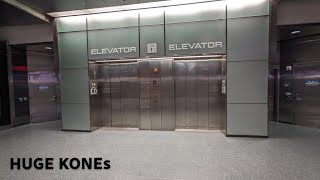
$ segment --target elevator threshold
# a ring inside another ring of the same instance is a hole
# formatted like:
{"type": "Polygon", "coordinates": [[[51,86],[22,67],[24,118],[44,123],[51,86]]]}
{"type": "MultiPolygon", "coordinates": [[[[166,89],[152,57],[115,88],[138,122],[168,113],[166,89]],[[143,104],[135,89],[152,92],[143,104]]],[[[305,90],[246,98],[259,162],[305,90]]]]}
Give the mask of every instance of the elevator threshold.
{"type": "Polygon", "coordinates": [[[221,133],[221,131],[219,130],[211,130],[197,129],[175,129],[175,131],[180,132],[196,132],[211,133],[221,133]]]}
{"type": "Polygon", "coordinates": [[[105,130],[127,130],[125,131],[129,130],[132,131],[136,131],[140,129],[138,128],[127,128],[113,127],[103,127],[100,129],[105,130]]]}

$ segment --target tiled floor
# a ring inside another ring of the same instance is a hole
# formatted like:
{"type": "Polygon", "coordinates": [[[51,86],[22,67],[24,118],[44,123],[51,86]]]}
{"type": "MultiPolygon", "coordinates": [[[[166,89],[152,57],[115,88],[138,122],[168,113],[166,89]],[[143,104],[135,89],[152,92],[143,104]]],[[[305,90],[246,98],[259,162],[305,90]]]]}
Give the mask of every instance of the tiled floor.
{"type": "Polygon", "coordinates": [[[256,179],[260,180],[264,179],[271,180],[286,179],[290,180],[294,179],[313,180],[320,179],[320,130],[311,128],[274,123],[270,123],[270,138],[266,139],[244,138],[226,138],[222,133],[198,132],[174,132],[119,130],[111,130],[101,129],[92,133],[64,132],[60,130],[60,121],[24,126],[0,132],[0,179],[111,179],[202,179],[256,179]],[[63,157],[100,157],[111,160],[111,170],[59,170],[57,164],[55,170],[10,170],[10,157],[22,157],[28,158],[44,157],[52,157],[56,159],[63,157]]]}

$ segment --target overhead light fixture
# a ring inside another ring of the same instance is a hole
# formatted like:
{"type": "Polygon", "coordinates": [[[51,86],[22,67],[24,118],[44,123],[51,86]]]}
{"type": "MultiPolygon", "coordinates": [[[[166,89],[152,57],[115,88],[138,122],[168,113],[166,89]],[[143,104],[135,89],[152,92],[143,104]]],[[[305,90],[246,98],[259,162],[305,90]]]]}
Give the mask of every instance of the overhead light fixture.
{"type": "Polygon", "coordinates": [[[292,35],[298,34],[302,32],[299,30],[295,30],[297,31],[292,31],[291,34],[292,35]]]}
{"type": "Polygon", "coordinates": [[[46,50],[52,50],[52,47],[46,46],[48,47],[45,47],[46,50]]]}
{"type": "MultiPolygon", "coordinates": [[[[169,0],[167,1],[162,1],[145,3],[135,4],[121,6],[117,6],[98,8],[89,9],[75,10],[69,11],[57,12],[47,13],[48,15],[56,18],[59,17],[71,16],[84,15],[102,13],[117,12],[121,11],[138,10],[144,9],[153,8],[165,7],[182,5],[199,3],[208,2],[218,2],[215,0],[169,0]]],[[[222,0],[217,0],[220,1],[224,1],[222,0]]]]}

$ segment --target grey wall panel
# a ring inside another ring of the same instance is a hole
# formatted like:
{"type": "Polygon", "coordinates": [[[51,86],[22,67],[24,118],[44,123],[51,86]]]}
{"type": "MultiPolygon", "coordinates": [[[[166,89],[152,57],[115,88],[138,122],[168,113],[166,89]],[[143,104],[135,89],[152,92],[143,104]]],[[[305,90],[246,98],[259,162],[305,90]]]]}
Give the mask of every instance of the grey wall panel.
{"type": "Polygon", "coordinates": [[[241,135],[262,136],[268,136],[268,124],[267,116],[268,111],[267,108],[267,104],[228,104],[227,107],[228,114],[227,125],[227,134],[230,135],[241,135]]]}
{"type": "Polygon", "coordinates": [[[167,56],[184,55],[200,54],[207,53],[226,53],[226,24],[225,20],[218,20],[216,21],[194,22],[190,23],[172,24],[167,24],[165,29],[166,33],[166,52],[167,56]],[[209,45],[195,44],[198,43],[204,43],[206,42],[214,42],[209,45]],[[216,44],[217,42],[221,42],[220,45],[216,44]]]}
{"type": "Polygon", "coordinates": [[[225,12],[226,10],[226,6],[224,1],[217,1],[215,2],[201,3],[189,5],[174,6],[166,9],[166,23],[176,23],[183,22],[202,21],[224,19],[226,14],[225,12]]]}
{"type": "Polygon", "coordinates": [[[85,31],[81,31],[83,32],[62,33],[58,34],[58,40],[59,62],[60,68],[81,68],[88,67],[87,48],[87,35],[85,31]]]}
{"type": "Polygon", "coordinates": [[[256,17],[233,19],[228,19],[227,40],[228,56],[227,61],[231,61],[254,60],[263,60],[268,59],[269,34],[269,20],[268,16],[264,16],[260,17],[256,17]]]}
{"type": "Polygon", "coordinates": [[[227,81],[228,91],[227,97],[228,99],[228,103],[267,103],[268,99],[268,61],[267,60],[263,61],[255,61],[233,62],[227,62],[228,69],[227,73],[228,83],[227,81]]]}
{"type": "Polygon", "coordinates": [[[134,27],[132,28],[108,29],[104,30],[88,31],[88,45],[89,59],[117,58],[130,58],[139,57],[139,34],[138,27],[134,27]]]}
{"type": "Polygon", "coordinates": [[[269,0],[241,0],[243,1],[237,0],[227,0],[227,17],[230,18],[248,17],[252,16],[256,16],[269,15],[269,0]]]}
{"type": "Polygon", "coordinates": [[[295,0],[281,0],[279,4],[278,2],[277,15],[277,25],[291,25],[304,24],[308,24],[319,23],[320,21],[320,13],[319,9],[320,5],[320,1],[316,0],[305,0],[301,1],[295,0]]]}
{"type": "Polygon", "coordinates": [[[89,103],[79,104],[67,104],[63,103],[62,106],[62,116],[63,114],[62,121],[62,129],[65,130],[72,130],[85,131],[89,131],[91,130],[90,125],[90,108],[89,103]]]}
{"type": "Polygon", "coordinates": [[[165,56],[165,52],[164,35],[164,26],[162,25],[159,25],[155,26],[144,26],[140,27],[140,56],[143,57],[147,57],[145,56],[152,57],[161,57],[165,56]],[[156,43],[157,45],[157,52],[155,53],[148,53],[148,44],[151,43],[156,43]]]}
{"type": "Polygon", "coordinates": [[[123,12],[105,13],[101,14],[89,15],[87,16],[88,26],[88,30],[102,29],[117,28],[127,27],[138,26],[138,13],[133,11],[129,11],[127,12],[123,12]]]}
{"type": "Polygon", "coordinates": [[[61,32],[80,31],[82,31],[86,30],[86,17],[84,16],[76,16],[72,17],[66,17],[58,18],[57,21],[57,31],[58,33],[61,32]]]}
{"type": "Polygon", "coordinates": [[[51,23],[46,23],[44,24],[39,24],[20,26],[4,26],[0,27],[0,39],[5,40],[7,40],[10,45],[17,44],[31,44],[36,43],[51,42],[53,41],[53,37],[54,31],[51,23]]]}
{"type": "Polygon", "coordinates": [[[88,71],[87,67],[82,69],[62,69],[60,70],[61,76],[60,86],[61,90],[62,103],[89,103],[89,89],[88,84],[89,80],[88,75],[88,71]]]}
{"type": "Polygon", "coordinates": [[[155,8],[153,9],[145,10],[141,12],[140,13],[140,26],[153,25],[159,25],[164,24],[164,10],[160,8],[155,8]]]}

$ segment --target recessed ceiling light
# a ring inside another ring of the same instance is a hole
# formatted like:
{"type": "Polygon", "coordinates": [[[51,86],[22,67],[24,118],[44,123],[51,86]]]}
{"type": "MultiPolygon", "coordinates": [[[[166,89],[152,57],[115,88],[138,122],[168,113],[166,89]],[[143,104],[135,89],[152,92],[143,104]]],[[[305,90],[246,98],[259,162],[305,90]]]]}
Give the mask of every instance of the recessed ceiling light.
{"type": "Polygon", "coordinates": [[[297,31],[292,31],[291,34],[292,35],[298,34],[302,32],[299,30],[295,30],[297,31]]]}
{"type": "Polygon", "coordinates": [[[52,50],[52,47],[45,47],[46,50],[52,50]]]}

